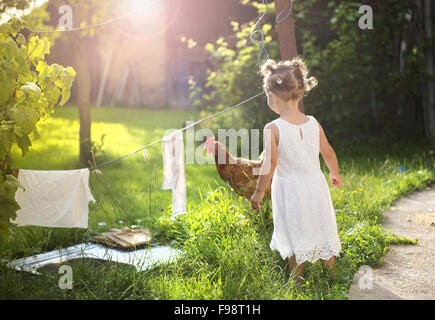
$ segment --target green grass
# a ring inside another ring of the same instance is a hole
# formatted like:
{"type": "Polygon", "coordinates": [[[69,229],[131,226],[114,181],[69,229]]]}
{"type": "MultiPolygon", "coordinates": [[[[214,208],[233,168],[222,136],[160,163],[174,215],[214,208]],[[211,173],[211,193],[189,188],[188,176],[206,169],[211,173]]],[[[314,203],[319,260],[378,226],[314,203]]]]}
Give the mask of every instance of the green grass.
{"type": "MultiPolygon", "coordinates": [[[[434,147],[421,143],[402,143],[389,146],[358,146],[336,149],[344,182],[340,188],[330,187],[336,214],[343,251],[336,263],[336,278],[332,279],[319,262],[306,264],[305,277],[307,282],[298,291],[289,275],[287,262],[269,248],[273,224],[270,202],[266,202],[260,212],[252,212],[248,201],[235,195],[220,179],[213,165],[186,165],[188,214],[171,221],[171,191],[161,191],[162,175],[161,143],[151,147],[148,152],[149,160],[145,161],[141,152],[102,169],[102,179],[122,205],[122,211],[91,174],[91,179],[97,203],[90,203],[89,226],[88,230],[33,227],[12,227],[10,240],[0,242],[0,259],[15,259],[87,241],[94,235],[109,228],[139,225],[150,229],[154,237],[153,244],[169,244],[184,251],[184,255],[174,262],[156,267],[144,272],[136,272],[122,266],[86,268],[82,265],[73,265],[74,290],[61,290],[58,286],[59,275],[46,272],[39,276],[10,270],[0,265],[0,299],[345,299],[354,274],[362,264],[377,266],[381,261],[389,243],[408,243],[410,239],[402,239],[388,233],[379,226],[382,216],[393,200],[411,191],[423,188],[435,180],[435,162],[434,147]],[[409,171],[401,173],[396,170],[399,163],[409,171]],[[98,222],[105,222],[106,226],[99,226],[98,222]]],[[[161,137],[167,128],[181,128],[182,121],[198,117],[196,112],[179,111],[94,108],[92,112],[92,137],[97,143],[105,133],[104,145],[97,155],[97,164],[130,152],[161,137]]],[[[30,152],[23,160],[15,149],[16,165],[20,168],[48,170],[78,168],[78,117],[76,108],[65,108],[56,112],[54,117],[39,124],[40,139],[34,141],[30,152]]],[[[323,172],[328,172],[322,161],[323,172]]]]}

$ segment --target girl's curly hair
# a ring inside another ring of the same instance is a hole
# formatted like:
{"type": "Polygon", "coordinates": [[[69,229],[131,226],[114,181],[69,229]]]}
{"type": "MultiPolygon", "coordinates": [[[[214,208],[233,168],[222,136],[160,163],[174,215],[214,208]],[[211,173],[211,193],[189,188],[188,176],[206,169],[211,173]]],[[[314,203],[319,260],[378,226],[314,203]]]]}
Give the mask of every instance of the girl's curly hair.
{"type": "Polygon", "coordinates": [[[266,92],[273,92],[284,101],[292,100],[296,100],[304,93],[309,91],[319,83],[316,78],[312,76],[307,79],[308,70],[305,64],[300,57],[296,57],[291,60],[286,60],[278,62],[272,59],[267,59],[261,66],[259,71],[263,76],[263,90],[266,92]]]}

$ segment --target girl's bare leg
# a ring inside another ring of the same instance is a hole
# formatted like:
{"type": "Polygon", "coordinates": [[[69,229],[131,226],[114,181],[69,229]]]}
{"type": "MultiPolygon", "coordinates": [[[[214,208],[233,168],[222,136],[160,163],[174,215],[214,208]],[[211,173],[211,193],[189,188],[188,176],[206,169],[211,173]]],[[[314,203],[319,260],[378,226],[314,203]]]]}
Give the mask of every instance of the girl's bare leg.
{"type": "Polygon", "coordinates": [[[304,263],[297,265],[295,255],[292,255],[292,256],[288,258],[289,266],[291,271],[294,272],[297,277],[303,277],[304,267],[304,263]]]}
{"type": "Polygon", "coordinates": [[[333,256],[327,261],[323,261],[323,263],[324,267],[328,269],[331,273],[333,277],[335,274],[335,267],[334,263],[335,261],[335,257],[333,256]]]}

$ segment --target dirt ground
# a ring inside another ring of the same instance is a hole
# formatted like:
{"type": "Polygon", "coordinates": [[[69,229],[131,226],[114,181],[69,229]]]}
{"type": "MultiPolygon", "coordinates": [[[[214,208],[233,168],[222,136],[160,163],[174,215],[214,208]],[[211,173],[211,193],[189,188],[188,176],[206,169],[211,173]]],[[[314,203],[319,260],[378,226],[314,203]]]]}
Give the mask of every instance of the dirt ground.
{"type": "Polygon", "coordinates": [[[387,253],[381,266],[373,269],[367,267],[356,274],[349,293],[348,300],[391,300],[408,299],[431,300],[435,298],[435,183],[431,186],[403,197],[394,201],[388,211],[384,213],[384,227],[389,227],[394,234],[412,239],[418,238],[418,245],[390,245],[387,253]]]}

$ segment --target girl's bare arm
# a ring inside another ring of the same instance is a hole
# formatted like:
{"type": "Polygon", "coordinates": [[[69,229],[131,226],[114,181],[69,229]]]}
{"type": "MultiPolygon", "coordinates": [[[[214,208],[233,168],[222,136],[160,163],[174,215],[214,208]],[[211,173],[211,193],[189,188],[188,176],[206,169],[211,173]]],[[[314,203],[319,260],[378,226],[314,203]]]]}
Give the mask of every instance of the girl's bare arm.
{"type": "Polygon", "coordinates": [[[329,143],[323,129],[319,122],[320,136],[320,152],[327,166],[330,171],[330,177],[331,181],[334,186],[340,186],[342,182],[341,176],[339,173],[339,169],[337,157],[335,152],[329,143]]]}
{"type": "Polygon", "coordinates": [[[260,169],[259,177],[254,195],[251,197],[251,201],[253,209],[260,209],[260,203],[270,182],[277,164],[278,154],[277,148],[278,142],[278,131],[277,127],[273,124],[268,124],[265,128],[264,135],[265,149],[265,153],[262,165],[260,169]]]}

